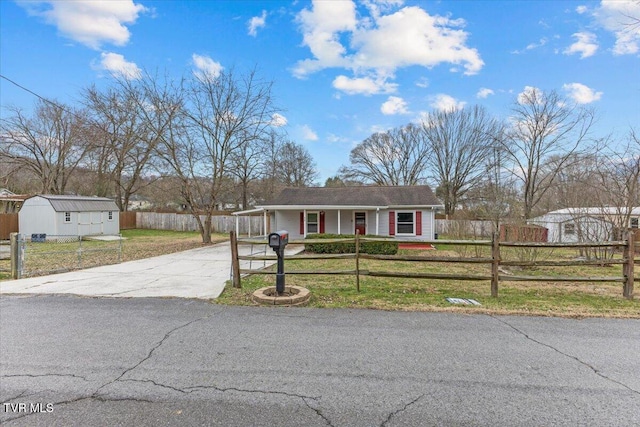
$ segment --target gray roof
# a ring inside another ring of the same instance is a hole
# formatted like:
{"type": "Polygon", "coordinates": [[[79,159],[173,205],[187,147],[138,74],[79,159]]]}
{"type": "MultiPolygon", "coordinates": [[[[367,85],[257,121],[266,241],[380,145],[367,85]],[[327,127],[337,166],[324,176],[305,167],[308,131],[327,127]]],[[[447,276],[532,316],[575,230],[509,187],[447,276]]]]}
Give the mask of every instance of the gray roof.
{"type": "Polygon", "coordinates": [[[441,202],[436,198],[429,186],[356,186],[352,187],[319,187],[297,188],[286,188],[275,198],[266,202],[261,206],[375,206],[379,207],[396,206],[442,206],[441,202]]]}
{"type": "Polygon", "coordinates": [[[80,196],[54,195],[40,195],[34,197],[41,197],[48,200],[56,212],[77,212],[100,211],[120,211],[114,200],[107,198],[100,197],[80,196]]]}

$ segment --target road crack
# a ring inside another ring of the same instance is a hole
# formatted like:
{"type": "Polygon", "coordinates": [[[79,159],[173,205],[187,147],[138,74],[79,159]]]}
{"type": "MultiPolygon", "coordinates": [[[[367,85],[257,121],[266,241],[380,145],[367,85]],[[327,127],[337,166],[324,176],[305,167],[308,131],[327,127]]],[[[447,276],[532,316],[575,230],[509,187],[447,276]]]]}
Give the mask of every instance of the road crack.
{"type": "Polygon", "coordinates": [[[137,368],[152,357],[154,353],[172,334],[181,329],[183,329],[195,323],[200,321],[205,320],[212,316],[212,314],[206,316],[192,320],[182,325],[175,327],[165,334],[163,338],[154,345],[147,354],[146,356],[133,366],[127,369],[121,373],[118,377],[111,381],[100,386],[93,394],[93,396],[97,396],[100,391],[101,390],[106,387],[121,380],[125,375],[137,368]]]}
{"type": "Polygon", "coordinates": [[[537,340],[509,323],[495,316],[489,316],[504,324],[523,336],[527,339],[535,343],[548,348],[566,357],[574,360],[593,371],[598,376],[610,382],[617,384],[636,394],[640,394],[640,391],[636,390],[622,382],[609,377],[601,372],[594,366],[582,360],[576,356],[566,353],[551,345],[537,340]]]}
{"type": "MultiPolygon", "coordinates": [[[[311,403],[307,402],[307,400],[309,398],[302,397],[302,399],[305,404],[308,408],[312,410],[325,421],[328,426],[333,427],[333,425],[329,419],[321,412],[321,410],[314,407],[309,404],[311,403]]],[[[316,399],[311,399],[314,400],[318,400],[316,399]]]]}
{"type": "Polygon", "coordinates": [[[86,377],[81,376],[73,374],[12,374],[8,375],[4,375],[0,376],[1,377],[5,378],[26,377],[33,378],[44,377],[48,377],[52,376],[57,377],[68,377],[81,379],[85,381],[88,381],[86,377]]]}
{"type": "Polygon", "coordinates": [[[395,416],[402,412],[406,411],[410,406],[414,404],[419,400],[424,397],[424,393],[411,401],[407,403],[401,408],[389,414],[385,420],[381,423],[380,427],[386,426],[389,421],[395,416]]]}

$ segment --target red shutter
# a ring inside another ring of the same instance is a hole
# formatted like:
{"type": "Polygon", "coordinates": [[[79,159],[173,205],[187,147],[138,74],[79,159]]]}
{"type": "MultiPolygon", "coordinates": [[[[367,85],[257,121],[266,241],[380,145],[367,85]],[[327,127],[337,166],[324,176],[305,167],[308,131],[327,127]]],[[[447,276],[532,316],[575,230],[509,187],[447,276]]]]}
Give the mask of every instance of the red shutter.
{"type": "Polygon", "coordinates": [[[301,235],[304,235],[304,212],[300,212],[300,222],[299,231],[301,235]]]}
{"type": "Polygon", "coordinates": [[[395,222],[396,218],[395,217],[395,211],[390,211],[389,214],[389,235],[395,235],[395,226],[396,228],[395,222]]]}
{"type": "Polygon", "coordinates": [[[320,218],[319,219],[320,224],[319,225],[319,232],[322,234],[326,233],[325,232],[325,212],[321,211],[319,215],[320,218]]]}
{"type": "Polygon", "coordinates": [[[420,236],[421,234],[422,236],[422,211],[416,211],[416,235],[420,236]]]}

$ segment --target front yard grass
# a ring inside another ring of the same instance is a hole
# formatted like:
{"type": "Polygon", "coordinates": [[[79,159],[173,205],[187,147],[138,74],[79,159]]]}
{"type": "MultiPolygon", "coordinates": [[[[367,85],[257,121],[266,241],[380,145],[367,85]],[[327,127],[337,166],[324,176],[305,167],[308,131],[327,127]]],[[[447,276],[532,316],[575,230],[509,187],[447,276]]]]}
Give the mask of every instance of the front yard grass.
{"type": "MultiPolygon", "coordinates": [[[[313,295],[308,306],[326,308],[358,308],[409,311],[438,311],[470,313],[581,317],[640,318],[640,302],[637,285],[635,300],[629,300],[622,297],[622,282],[540,282],[500,281],[498,298],[491,298],[490,281],[481,281],[390,278],[360,276],[360,293],[356,289],[356,276],[315,275],[286,275],[286,284],[307,287],[313,295]],[[446,297],[476,299],[482,306],[450,304],[446,297]]],[[[360,270],[380,271],[450,273],[489,275],[490,266],[482,264],[464,264],[360,260],[360,270]]],[[[541,267],[523,269],[509,268],[505,273],[528,276],[622,277],[622,266],[616,266],[541,267]]],[[[253,305],[251,298],[253,291],[262,287],[275,285],[275,275],[253,275],[242,279],[242,289],[237,289],[228,284],[223,293],[216,301],[221,304],[238,305],[253,305]]],[[[285,272],[299,270],[354,270],[356,260],[285,260],[285,272]]],[[[554,260],[577,258],[576,250],[541,250],[537,260],[547,259],[554,260]]],[[[459,256],[459,252],[447,248],[422,252],[401,250],[400,255],[459,256]]],[[[512,259],[518,254],[505,252],[502,256],[512,259]]],[[[464,256],[476,256],[472,247],[464,256]]],[[[486,257],[487,253],[482,252],[477,255],[486,257]]]]}

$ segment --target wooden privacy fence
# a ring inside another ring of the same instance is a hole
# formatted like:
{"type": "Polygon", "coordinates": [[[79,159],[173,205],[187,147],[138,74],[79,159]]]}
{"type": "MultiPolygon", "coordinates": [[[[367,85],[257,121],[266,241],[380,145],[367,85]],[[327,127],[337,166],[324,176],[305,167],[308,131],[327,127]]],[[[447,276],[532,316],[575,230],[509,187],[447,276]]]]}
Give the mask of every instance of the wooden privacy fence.
{"type": "Polygon", "coordinates": [[[9,213],[7,214],[0,214],[0,240],[9,240],[10,234],[18,232],[19,225],[18,220],[18,213],[9,213]]]}
{"type": "MultiPolygon", "coordinates": [[[[398,243],[426,243],[442,245],[465,245],[491,248],[491,257],[460,257],[393,255],[375,255],[361,253],[360,249],[362,242],[389,242],[388,238],[377,238],[361,237],[357,234],[354,238],[289,240],[289,244],[334,243],[355,243],[355,253],[347,254],[307,254],[287,256],[285,260],[311,260],[354,259],[354,268],[346,270],[310,270],[284,271],[289,275],[355,275],[357,291],[360,291],[360,276],[456,280],[491,281],[491,297],[498,297],[499,281],[564,282],[620,282],[623,286],[623,297],[633,299],[635,254],[636,252],[634,234],[629,232],[625,241],[566,243],[501,242],[497,233],[492,234],[492,240],[446,240],[424,241],[393,239],[398,243]],[[523,248],[609,248],[622,250],[622,258],[614,259],[550,261],[551,260],[538,261],[502,260],[500,251],[502,247],[523,248]],[[361,259],[434,263],[451,263],[484,264],[490,265],[490,274],[462,274],[382,271],[359,268],[361,259]],[[541,266],[604,266],[606,265],[622,265],[622,275],[610,277],[505,275],[500,273],[500,266],[536,267],[541,266]]],[[[247,244],[268,244],[266,239],[237,238],[233,230],[230,234],[232,262],[232,282],[234,287],[241,288],[241,274],[275,274],[277,272],[263,269],[240,269],[240,261],[276,260],[275,255],[239,255],[238,245],[247,244]]]]}
{"type": "Polygon", "coordinates": [[[136,216],[137,218],[136,212],[132,211],[125,212],[119,212],[119,224],[121,230],[128,229],[136,229],[137,225],[136,216]]]}

